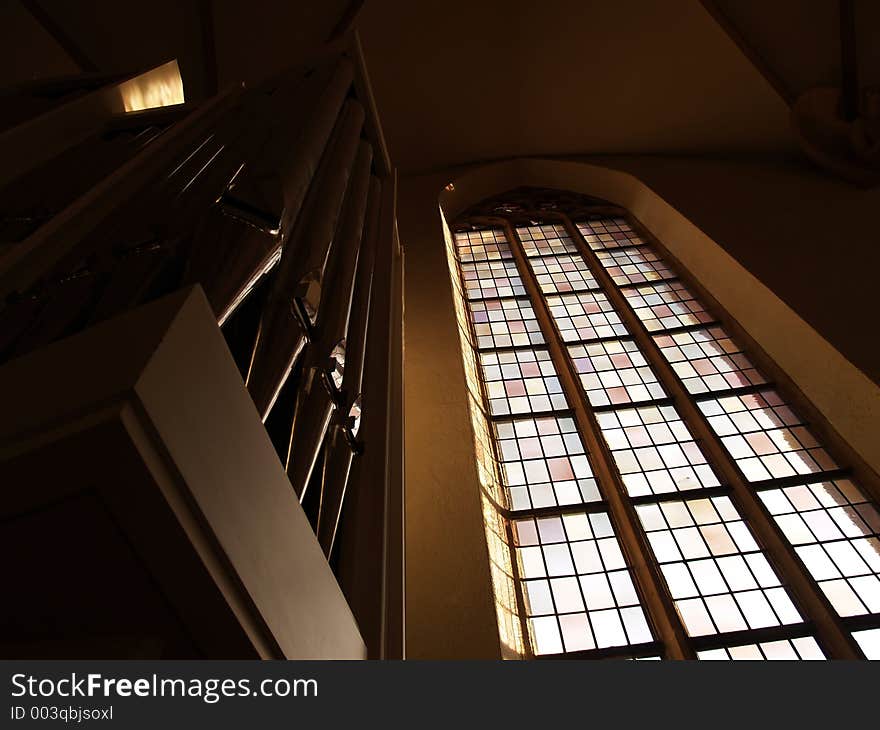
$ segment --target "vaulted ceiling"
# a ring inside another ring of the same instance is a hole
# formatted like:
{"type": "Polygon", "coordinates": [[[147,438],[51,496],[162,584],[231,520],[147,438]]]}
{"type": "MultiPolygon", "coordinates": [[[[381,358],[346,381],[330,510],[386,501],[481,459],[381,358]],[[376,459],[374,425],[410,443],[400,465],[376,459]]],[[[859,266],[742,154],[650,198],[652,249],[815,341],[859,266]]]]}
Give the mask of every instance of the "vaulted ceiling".
{"type": "MultiPolygon", "coordinates": [[[[255,81],[293,63],[326,40],[345,17],[360,8],[357,23],[393,161],[404,174],[508,156],[614,153],[659,155],[788,154],[794,150],[787,100],[813,85],[836,83],[840,71],[836,0],[573,0],[504,0],[314,0],[308,3],[279,0],[152,0],[140,4],[113,0],[7,0],[0,4],[0,85],[86,70],[134,71],[175,57],[179,60],[188,99],[199,98],[238,80],[255,81]]],[[[865,83],[880,83],[880,2],[856,0],[862,73],[865,83]]]]}
{"type": "Polygon", "coordinates": [[[587,153],[688,154],[778,150],[792,147],[787,105],[697,0],[617,0],[613,1],[553,0],[538,3],[519,0],[426,0],[414,4],[390,0],[369,0],[359,21],[369,71],[393,158],[403,171],[424,170],[477,160],[516,156],[587,153]]]}
{"type": "MultiPolygon", "coordinates": [[[[668,155],[789,154],[797,149],[789,118],[789,102],[814,86],[840,84],[839,0],[562,0],[527,2],[523,0],[423,0],[415,4],[396,0],[368,0],[359,19],[360,34],[393,159],[405,173],[482,160],[516,156],[607,153],[668,155]]],[[[880,83],[880,4],[874,0],[854,0],[861,85],[880,83]]]]}

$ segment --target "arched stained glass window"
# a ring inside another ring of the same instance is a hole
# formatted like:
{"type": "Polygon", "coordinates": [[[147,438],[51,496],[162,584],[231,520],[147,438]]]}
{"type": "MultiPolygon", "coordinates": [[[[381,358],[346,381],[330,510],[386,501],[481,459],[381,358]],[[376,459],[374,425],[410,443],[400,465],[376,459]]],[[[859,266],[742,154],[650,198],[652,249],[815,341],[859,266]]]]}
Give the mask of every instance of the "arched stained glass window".
{"type": "Polygon", "coordinates": [[[774,366],[634,218],[608,202],[557,191],[521,189],[473,207],[454,222],[448,250],[462,333],[464,359],[476,408],[473,417],[495,574],[507,579],[511,590],[498,603],[502,636],[518,635],[518,654],[527,657],[758,659],[880,658],[880,519],[871,485],[861,483],[805,418],[809,408],[789,386],[772,378],[774,366]]]}

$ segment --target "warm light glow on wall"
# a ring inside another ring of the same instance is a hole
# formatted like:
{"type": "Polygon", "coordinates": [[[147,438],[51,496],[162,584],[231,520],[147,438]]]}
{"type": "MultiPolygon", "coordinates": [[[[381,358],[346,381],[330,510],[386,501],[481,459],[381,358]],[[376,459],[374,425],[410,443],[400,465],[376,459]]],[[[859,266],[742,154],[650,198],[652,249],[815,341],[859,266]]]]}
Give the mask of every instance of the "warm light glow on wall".
{"type": "Polygon", "coordinates": [[[481,499],[498,627],[503,657],[509,659],[520,659],[526,654],[519,615],[507,521],[496,509],[495,504],[503,503],[503,494],[494,457],[488,420],[482,406],[482,397],[474,344],[471,340],[464,296],[459,287],[460,278],[456,257],[454,240],[441,208],[448,263],[454,290],[453,296],[460,339],[474,440],[478,478],[481,490],[481,499]]]}
{"type": "Polygon", "coordinates": [[[182,79],[177,61],[173,60],[125,82],[119,86],[120,95],[126,112],[131,112],[185,103],[182,79]]]}

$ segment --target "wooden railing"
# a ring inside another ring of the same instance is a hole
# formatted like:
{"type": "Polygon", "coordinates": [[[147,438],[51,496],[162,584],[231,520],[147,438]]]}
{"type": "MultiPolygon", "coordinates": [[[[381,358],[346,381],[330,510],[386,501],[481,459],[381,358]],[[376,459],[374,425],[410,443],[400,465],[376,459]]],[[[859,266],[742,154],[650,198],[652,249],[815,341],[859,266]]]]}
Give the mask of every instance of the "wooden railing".
{"type": "Polygon", "coordinates": [[[94,118],[93,133],[71,143],[62,155],[35,166],[0,191],[0,214],[7,236],[0,244],[0,364],[186,286],[201,284],[290,480],[292,500],[298,498],[354,612],[372,657],[403,657],[401,332],[402,252],[394,232],[395,183],[356,36],[350,34],[330,44],[308,62],[253,88],[235,87],[200,105],[94,118]]]}

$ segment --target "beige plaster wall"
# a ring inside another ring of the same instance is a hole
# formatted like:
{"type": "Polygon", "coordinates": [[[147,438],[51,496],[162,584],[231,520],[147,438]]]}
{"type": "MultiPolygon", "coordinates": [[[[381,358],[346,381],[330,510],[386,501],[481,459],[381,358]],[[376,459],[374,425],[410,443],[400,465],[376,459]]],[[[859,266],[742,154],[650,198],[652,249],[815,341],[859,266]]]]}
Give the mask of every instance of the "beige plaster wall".
{"type": "Polygon", "coordinates": [[[490,587],[489,559],[484,533],[464,374],[437,196],[437,179],[404,179],[398,188],[398,226],[406,254],[405,283],[405,341],[404,378],[406,501],[406,629],[407,657],[411,659],[438,658],[500,658],[500,648],[490,587]]]}

